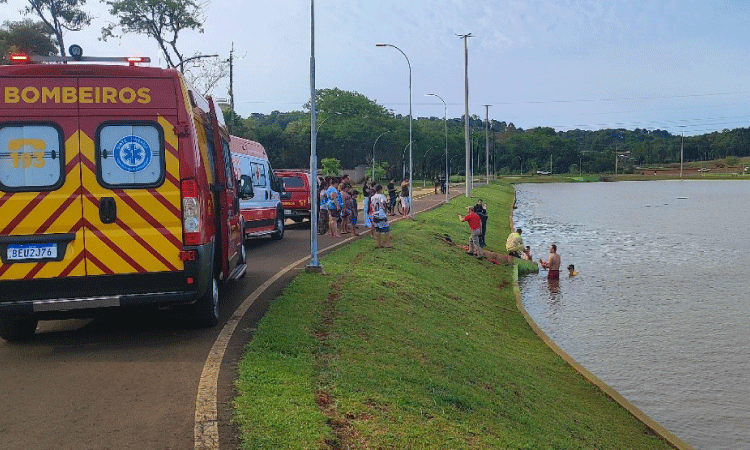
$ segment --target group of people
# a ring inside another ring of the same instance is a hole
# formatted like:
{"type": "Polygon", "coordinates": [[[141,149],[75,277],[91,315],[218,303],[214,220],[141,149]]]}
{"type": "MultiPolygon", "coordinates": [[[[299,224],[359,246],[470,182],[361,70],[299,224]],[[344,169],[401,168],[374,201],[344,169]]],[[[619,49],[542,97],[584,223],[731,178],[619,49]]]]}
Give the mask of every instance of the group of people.
{"type": "MultiPolygon", "coordinates": [[[[508,237],[506,243],[506,250],[510,256],[518,257],[526,260],[533,261],[533,257],[531,255],[529,246],[525,246],[521,236],[522,232],[522,228],[516,228],[508,237]]],[[[559,279],[561,263],[561,258],[557,251],[557,246],[553,243],[549,249],[550,254],[547,260],[539,259],[539,263],[543,269],[547,270],[547,279],[559,279]]],[[[570,264],[567,268],[571,277],[575,276],[579,273],[575,269],[574,265],[570,264]]]]}
{"type": "MultiPolygon", "coordinates": [[[[402,210],[402,217],[406,219],[409,215],[409,211],[411,206],[410,197],[410,186],[409,179],[405,178],[401,183],[400,188],[400,195],[402,210]]],[[[387,189],[389,197],[388,208],[389,215],[396,215],[393,212],[399,197],[399,194],[396,188],[395,181],[393,179],[387,184],[387,189]]]]}
{"type": "Polygon", "coordinates": [[[326,178],[321,181],[320,192],[320,208],[328,210],[329,232],[332,237],[339,237],[343,234],[351,233],[357,235],[356,225],[357,221],[357,199],[359,192],[352,188],[348,175],[346,175],[338,182],[332,178],[326,178]]]}
{"type": "MultiPolygon", "coordinates": [[[[348,175],[344,176],[338,183],[333,177],[321,180],[320,201],[320,208],[328,211],[330,237],[339,237],[345,234],[351,233],[355,235],[359,235],[356,228],[358,211],[357,198],[360,192],[352,188],[348,175]]],[[[378,247],[391,248],[390,229],[386,212],[388,201],[383,193],[383,187],[378,184],[365,182],[363,189],[364,198],[363,205],[365,227],[370,228],[372,236],[376,239],[378,247]]]]}

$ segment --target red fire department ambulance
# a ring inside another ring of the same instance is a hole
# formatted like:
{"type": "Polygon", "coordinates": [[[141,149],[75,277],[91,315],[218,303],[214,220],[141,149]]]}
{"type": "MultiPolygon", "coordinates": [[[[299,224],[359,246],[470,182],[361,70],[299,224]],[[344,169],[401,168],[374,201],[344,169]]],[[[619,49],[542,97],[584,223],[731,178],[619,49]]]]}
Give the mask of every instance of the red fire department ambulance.
{"type": "MultiPolygon", "coordinates": [[[[18,57],[15,65],[0,67],[0,337],[15,341],[33,335],[39,319],[86,316],[104,309],[136,305],[189,305],[198,325],[213,326],[219,317],[219,282],[241,277],[246,270],[239,200],[253,196],[249,182],[238,188],[229,148],[229,136],[216,103],[197,94],[178,71],[131,65],[101,64],[100,59],[80,57],[37,58],[18,57]]],[[[126,60],[108,57],[107,62],[126,60]]]]}
{"type": "Polygon", "coordinates": [[[246,238],[270,237],[276,240],[283,239],[285,228],[285,220],[284,209],[280,197],[283,187],[281,181],[273,172],[264,147],[259,143],[254,141],[232,136],[230,143],[231,153],[237,179],[241,179],[243,175],[249,178],[252,183],[254,193],[253,197],[240,200],[240,208],[244,223],[244,232],[246,238]]]}

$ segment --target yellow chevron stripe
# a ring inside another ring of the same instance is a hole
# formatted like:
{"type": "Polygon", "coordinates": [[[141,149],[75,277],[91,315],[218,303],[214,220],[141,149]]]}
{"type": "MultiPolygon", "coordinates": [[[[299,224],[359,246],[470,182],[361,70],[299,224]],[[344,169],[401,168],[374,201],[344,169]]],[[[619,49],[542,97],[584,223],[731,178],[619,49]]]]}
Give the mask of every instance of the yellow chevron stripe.
{"type": "Polygon", "coordinates": [[[164,135],[166,144],[170,146],[174,149],[178,149],[178,138],[174,131],[174,125],[167,121],[163,116],[158,116],[158,122],[163,130],[164,135]]]}
{"type": "MultiPolygon", "coordinates": [[[[53,278],[59,276],[69,265],[84,248],[84,242],[83,231],[79,230],[76,234],[76,239],[67,245],[66,256],[62,262],[58,262],[46,263],[39,273],[35,275],[34,279],[49,278],[53,278]]],[[[86,274],[85,269],[85,260],[83,258],[67,276],[83,276],[86,274]]]]}

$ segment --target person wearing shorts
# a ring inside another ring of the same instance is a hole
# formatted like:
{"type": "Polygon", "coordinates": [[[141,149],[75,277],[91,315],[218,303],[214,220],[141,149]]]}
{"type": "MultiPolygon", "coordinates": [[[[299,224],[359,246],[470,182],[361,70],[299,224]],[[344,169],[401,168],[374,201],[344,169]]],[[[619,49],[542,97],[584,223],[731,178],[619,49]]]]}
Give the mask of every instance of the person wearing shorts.
{"type": "Polygon", "coordinates": [[[398,198],[397,192],[395,186],[395,180],[391,180],[387,186],[389,198],[389,202],[388,209],[390,215],[395,215],[393,211],[396,205],[398,198]]]}
{"type": "Polygon", "coordinates": [[[549,249],[550,253],[549,259],[545,261],[540,258],[539,261],[540,264],[543,268],[548,270],[548,274],[547,278],[551,280],[559,280],[559,275],[561,263],[561,259],[559,254],[557,254],[557,248],[555,244],[552,244],[549,249]]]}
{"type": "Polygon", "coordinates": [[[403,180],[401,184],[401,191],[402,213],[402,217],[405,218],[409,216],[410,201],[409,190],[410,192],[409,178],[403,180]]]}
{"type": "Polygon", "coordinates": [[[329,225],[330,235],[333,237],[340,237],[341,235],[338,230],[338,222],[340,218],[340,209],[338,203],[338,199],[339,193],[334,184],[331,184],[327,191],[327,198],[328,196],[327,206],[329,214],[329,225]]]}
{"type": "Polygon", "coordinates": [[[386,212],[386,205],[387,199],[382,193],[382,185],[378,184],[375,188],[375,195],[372,196],[371,201],[373,211],[372,222],[378,249],[379,247],[391,248],[390,229],[386,212]]]}

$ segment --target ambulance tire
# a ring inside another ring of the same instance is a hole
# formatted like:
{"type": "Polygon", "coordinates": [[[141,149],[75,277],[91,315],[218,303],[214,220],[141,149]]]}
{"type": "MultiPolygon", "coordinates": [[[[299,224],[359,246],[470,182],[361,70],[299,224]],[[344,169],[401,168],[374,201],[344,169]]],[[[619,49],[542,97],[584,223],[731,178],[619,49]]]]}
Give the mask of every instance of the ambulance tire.
{"type": "Polygon", "coordinates": [[[214,273],[209,286],[204,294],[192,305],[193,309],[193,319],[196,326],[202,328],[207,328],[212,327],[218,324],[219,316],[219,282],[217,274],[214,273]]]}
{"type": "Polygon", "coordinates": [[[38,318],[33,316],[31,317],[18,319],[5,316],[0,316],[0,337],[5,340],[11,342],[24,340],[30,338],[35,333],[38,323],[38,318]]]}
{"type": "Polygon", "coordinates": [[[284,237],[285,227],[284,223],[285,221],[285,217],[283,211],[278,211],[276,217],[276,227],[274,232],[272,233],[271,238],[274,240],[280,240],[284,237]]]}
{"type": "MultiPolygon", "coordinates": [[[[246,251],[244,240],[240,244],[240,255],[237,264],[240,265],[247,264],[247,260],[246,251]]],[[[246,275],[247,271],[247,270],[243,271],[239,278],[242,278],[246,275]]]]}

